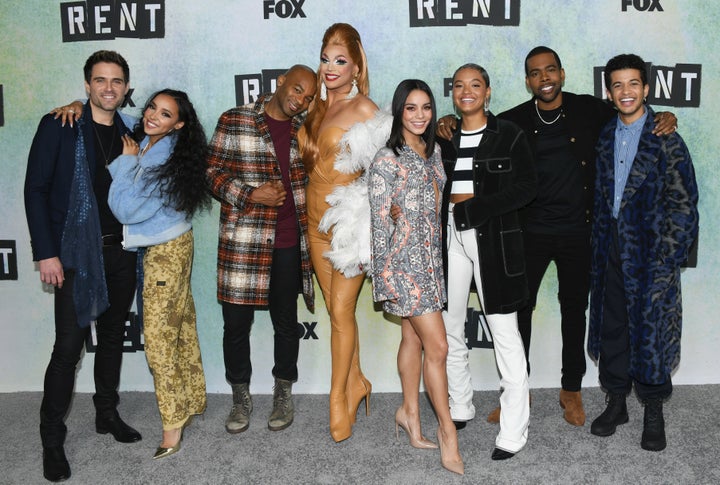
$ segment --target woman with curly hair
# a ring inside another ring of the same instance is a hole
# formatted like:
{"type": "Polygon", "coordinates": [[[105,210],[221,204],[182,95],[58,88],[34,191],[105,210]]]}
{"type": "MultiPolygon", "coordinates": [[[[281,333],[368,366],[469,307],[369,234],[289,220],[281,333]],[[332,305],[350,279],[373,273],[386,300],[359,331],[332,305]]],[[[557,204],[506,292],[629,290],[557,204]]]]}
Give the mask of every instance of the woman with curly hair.
{"type": "Polygon", "coordinates": [[[163,439],[155,454],[156,460],[179,451],[183,430],[193,415],[202,413],[206,406],[206,389],[196,325],[196,317],[190,282],[193,257],[193,236],[191,220],[194,213],[208,205],[210,200],[205,180],[207,140],[192,104],[184,92],[165,89],[151,96],[144,109],[142,120],[135,128],[134,138],[129,135],[123,136],[123,154],[108,166],[113,181],[109,193],[109,205],[123,227],[125,249],[141,249],[143,274],[142,293],[145,352],[154,381],[156,396],[163,425],[163,439]]]}

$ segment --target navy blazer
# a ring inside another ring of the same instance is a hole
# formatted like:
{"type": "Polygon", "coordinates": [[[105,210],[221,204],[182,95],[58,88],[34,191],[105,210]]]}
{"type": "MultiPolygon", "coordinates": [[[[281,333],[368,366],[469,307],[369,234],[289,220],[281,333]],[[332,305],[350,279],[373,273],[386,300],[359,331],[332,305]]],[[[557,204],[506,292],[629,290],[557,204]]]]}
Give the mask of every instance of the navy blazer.
{"type": "MultiPolygon", "coordinates": [[[[54,115],[48,114],[41,119],[30,149],[24,191],[26,215],[30,234],[33,260],[37,261],[60,256],[62,235],[65,224],[71,185],[73,180],[76,142],[79,128],[76,122],[72,128],[67,123],[63,128],[59,119],[54,119],[54,115]]],[[[90,105],[86,103],[83,109],[82,119],[90,121],[84,124],[84,141],[91,177],[94,181],[96,168],[94,135],[90,105]]],[[[114,121],[123,133],[130,131],[116,111],[114,121]]]]}

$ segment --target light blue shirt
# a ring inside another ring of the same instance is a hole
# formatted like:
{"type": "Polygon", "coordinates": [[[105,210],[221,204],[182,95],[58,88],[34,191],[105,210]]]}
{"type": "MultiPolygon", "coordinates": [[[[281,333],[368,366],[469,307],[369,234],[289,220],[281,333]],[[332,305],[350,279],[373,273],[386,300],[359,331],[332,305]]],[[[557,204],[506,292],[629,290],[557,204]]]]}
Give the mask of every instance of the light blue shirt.
{"type": "Polygon", "coordinates": [[[614,182],[613,217],[617,219],[619,212],[623,194],[632,166],[635,157],[637,153],[639,141],[645,121],[647,117],[647,109],[645,113],[636,121],[626,126],[619,117],[615,132],[614,159],[614,182]]]}

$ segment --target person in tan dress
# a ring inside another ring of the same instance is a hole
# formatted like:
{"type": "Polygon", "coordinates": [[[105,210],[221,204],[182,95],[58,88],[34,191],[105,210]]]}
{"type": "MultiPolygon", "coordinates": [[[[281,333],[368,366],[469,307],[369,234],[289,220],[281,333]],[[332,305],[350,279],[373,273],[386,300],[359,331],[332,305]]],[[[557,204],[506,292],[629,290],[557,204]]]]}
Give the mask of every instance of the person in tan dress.
{"type": "MultiPolygon", "coordinates": [[[[366,224],[353,222],[347,216],[335,224],[330,223],[326,213],[331,206],[326,199],[332,194],[350,201],[335,190],[355,190],[358,200],[364,199],[367,208],[367,186],[357,180],[362,174],[361,150],[352,150],[352,156],[348,151],[348,137],[376,115],[378,108],[368,96],[369,86],[366,59],[358,32],[351,25],[339,23],[328,28],[324,35],[318,71],[318,96],[310,107],[308,116],[298,135],[302,158],[308,174],[307,199],[310,253],[314,269],[331,321],[332,374],[330,396],[330,434],[337,443],[351,436],[357,410],[362,400],[366,400],[366,413],[369,412],[369,398],[372,387],[361,371],[359,357],[358,327],[355,317],[356,304],[364,278],[363,263],[369,262],[369,211],[366,224]],[[360,257],[357,242],[363,238],[365,258],[360,257]],[[366,231],[365,237],[355,233],[356,229],[366,231]],[[343,235],[347,244],[343,244],[338,238],[343,235]]],[[[359,138],[367,145],[364,164],[368,164],[379,147],[387,138],[374,143],[362,133],[358,133],[359,138]]]]}

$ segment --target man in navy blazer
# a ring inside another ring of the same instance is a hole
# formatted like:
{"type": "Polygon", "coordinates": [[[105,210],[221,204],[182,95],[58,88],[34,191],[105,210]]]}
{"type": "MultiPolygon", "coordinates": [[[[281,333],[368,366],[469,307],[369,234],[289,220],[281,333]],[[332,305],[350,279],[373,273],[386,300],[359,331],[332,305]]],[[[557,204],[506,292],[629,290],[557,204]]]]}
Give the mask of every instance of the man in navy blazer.
{"type": "Polygon", "coordinates": [[[51,481],[61,481],[70,477],[70,469],[63,447],[67,429],[64,422],[72,397],[77,366],[91,321],[96,321],[97,341],[94,370],[96,392],[93,398],[96,409],[96,431],[102,434],[111,433],[119,442],[136,442],[142,435],[122,421],[116,409],[119,399],[118,390],[126,317],[134,295],[136,254],[122,249],[122,225],[115,219],[106,202],[111,178],[105,167],[122,152],[122,137],[135,121],[128,116],[124,122],[117,111],[129,89],[129,66],[117,52],[99,51],[89,56],[84,68],[85,86],[89,99],[74,126],[65,125],[48,114],[41,120],[30,149],[25,184],[25,203],[34,261],[38,262],[41,282],[54,287],[55,343],[44,381],[44,393],[40,413],[40,431],[43,448],[43,469],[45,478],[51,481]]]}

